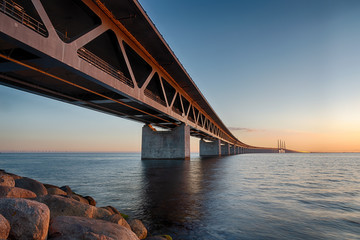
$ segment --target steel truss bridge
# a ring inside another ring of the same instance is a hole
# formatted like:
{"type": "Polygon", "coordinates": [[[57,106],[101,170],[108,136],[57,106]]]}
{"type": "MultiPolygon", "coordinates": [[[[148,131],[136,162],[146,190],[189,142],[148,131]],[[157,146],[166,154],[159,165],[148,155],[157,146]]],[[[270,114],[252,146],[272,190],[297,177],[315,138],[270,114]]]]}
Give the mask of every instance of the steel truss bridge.
{"type": "Polygon", "coordinates": [[[272,152],[278,149],[251,146],[239,141],[224,124],[212,108],[142,8],[136,0],[0,0],[0,84],[63,101],[69,103],[166,129],[173,129],[182,124],[190,127],[190,135],[208,141],[217,141],[250,151],[261,152],[272,152]]]}

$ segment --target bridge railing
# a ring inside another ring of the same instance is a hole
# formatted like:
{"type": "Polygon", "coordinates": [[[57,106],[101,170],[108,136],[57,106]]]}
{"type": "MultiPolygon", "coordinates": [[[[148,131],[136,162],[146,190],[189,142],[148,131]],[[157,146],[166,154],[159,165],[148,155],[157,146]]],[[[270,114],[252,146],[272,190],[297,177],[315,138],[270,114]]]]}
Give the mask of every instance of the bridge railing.
{"type": "Polygon", "coordinates": [[[77,52],[80,58],[84,59],[84,60],[98,68],[117,79],[122,82],[133,88],[134,88],[134,85],[131,79],[127,78],[122,72],[111,65],[90,51],[84,48],[80,48],[77,52]]]}
{"type": "Polygon", "coordinates": [[[11,2],[4,0],[0,0],[0,12],[2,12],[7,15],[24,25],[42,35],[46,37],[47,37],[48,33],[43,23],[37,20],[29,15],[25,13],[25,9],[20,5],[12,1],[11,2]]]}
{"type": "Polygon", "coordinates": [[[172,109],[172,110],[178,114],[178,115],[182,116],[182,112],[177,108],[173,106],[172,109]]]}
{"type": "Polygon", "coordinates": [[[145,89],[144,92],[145,95],[155,101],[163,105],[164,106],[166,106],[166,102],[163,100],[158,96],[149,90],[147,89],[145,89]]]}

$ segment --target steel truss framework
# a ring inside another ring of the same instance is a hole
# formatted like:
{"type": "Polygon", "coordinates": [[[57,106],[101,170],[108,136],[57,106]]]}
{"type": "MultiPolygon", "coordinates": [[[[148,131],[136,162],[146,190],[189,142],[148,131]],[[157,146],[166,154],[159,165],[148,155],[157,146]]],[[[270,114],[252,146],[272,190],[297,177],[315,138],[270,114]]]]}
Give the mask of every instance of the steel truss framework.
{"type": "Polygon", "coordinates": [[[254,148],[239,141],[220,123],[216,121],[189,96],[186,91],[182,89],[174,78],[167,73],[164,69],[112,14],[100,0],[55,0],[51,1],[43,0],[24,0],[12,1],[0,0],[0,83],[6,85],[49,97],[77,105],[167,129],[171,129],[184,122],[191,127],[191,135],[208,140],[219,139],[223,142],[246,148],[254,148]]]}

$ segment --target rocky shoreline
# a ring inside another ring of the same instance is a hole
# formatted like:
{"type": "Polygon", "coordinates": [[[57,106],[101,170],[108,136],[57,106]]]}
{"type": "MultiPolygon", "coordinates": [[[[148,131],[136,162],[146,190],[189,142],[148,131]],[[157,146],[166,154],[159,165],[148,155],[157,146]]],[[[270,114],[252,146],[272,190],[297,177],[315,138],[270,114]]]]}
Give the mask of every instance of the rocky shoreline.
{"type": "Polygon", "coordinates": [[[91,196],[82,196],[73,192],[69,186],[64,186],[60,187],[48,184],[44,184],[33,179],[9,173],[4,170],[0,170],[0,239],[24,240],[29,239],[44,240],[42,239],[57,240],[83,239],[96,240],[94,239],[108,240],[136,240],[140,239],[153,240],[172,240],[169,235],[149,236],[146,228],[140,220],[130,218],[111,206],[99,207],[96,206],[96,202],[91,196]]]}

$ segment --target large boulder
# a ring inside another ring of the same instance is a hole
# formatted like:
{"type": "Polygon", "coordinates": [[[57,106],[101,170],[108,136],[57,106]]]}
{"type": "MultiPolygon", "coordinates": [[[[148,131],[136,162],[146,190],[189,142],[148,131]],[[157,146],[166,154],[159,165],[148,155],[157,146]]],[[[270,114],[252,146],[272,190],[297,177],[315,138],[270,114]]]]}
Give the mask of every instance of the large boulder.
{"type": "Polygon", "coordinates": [[[88,201],[90,205],[95,206],[96,206],[96,201],[90,196],[85,196],[84,198],[88,201]]]}
{"type": "Polygon", "coordinates": [[[81,239],[94,239],[111,240],[138,240],[138,237],[134,233],[122,226],[112,223],[101,220],[98,220],[81,217],[71,216],[61,216],[54,218],[51,222],[49,230],[49,240],[58,240],[81,239]]]}
{"type": "Polygon", "coordinates": [[[23,177],[23,178],[15,180],[15,186],[21,188],[29,190],[33,192],[38,196],[48,195],[47,190],[43,184],[33,179],[27,178],[28,177],[23,177]]]}
{"type": "Polygon", "coordinates": [[[35,200],[45,204],[49,207],[51,215],[51,219],[56,217],[59,216],[78,216],[92,218],[95,209],[91,206],[90,205],[81,203],[70,198],[65,197],[56,195],[45,195],[47,196],[42,196],[35,199],[35,200]]]}
{"type": "Polygon", "coordinates": [[[89,204],[88,200],[83,197],[80,195],[74,193],[69,195],[68,196],[73,199],[82,203],[89,204]]]}
{"type": "Polygon", "coordinates": [[[47,195],[36,198],[36,200],[45,204],[49,207],[51,214],[51,218],[54,218],[58,216],[76,216],[92,218],[97,218],[101,219],[111,215],[111,213],[104,209],[97,208],[88,204],[82,203],[77,201],[70,198],[65,197],[56,195],[47,195]]]}
{"type": "Polygon", "coordinates": [[[145,239],[147,235],[147,230],[141,221],[137,219],[133,219],[129,221],[129,226],[130,224],[131,229],[139,238],[140,239],[145,239]]]}
{"type": "Polygon", "coordinates": [[[73,192],[69,186],[68,185],[60,187],[61,190],[65,191],[68,195],[73,194],[73,192]]]}
{"type": "Polygon", "coordinates": [[[9,237],[9,239],[15,239],[19,240],[32,239],[42,240],[47,238],[50,217],[50,213],[49,209],[46,205],[32,200],[17,198],[4,198],[0,200],[0,212],[9,222],[11,227],[9,237]]]}
{"type": "Polygon", "coordinates": [[[0,198],[35,198],[36,196],[37,195],[33,192],[32,191],[16,187],[14,187],[0,186],[0,198]]]}
{"type": "Polygon", "coordinates": [[[110,222],[115,223],[119,225],[123,226],[130,230],[131,230],[131,228],[127,221],[119,214],[114,214],[105,218],[102,219],[110,222]]]}
{"type": "Polygon", "coordinates": [[[55,187],[50,187],[52,188],[47,188],[47,191],[49,195],[66,195],[68,194],[59,188],[55,187]]]}
{"type": "Polygon", "coordinates": [[[6,175],[4,174],[11,176],[14,180],[22,178],[22,177],[12,173],[9,173],[2,169],[0,169],[0,175],[6,175]]]}
{"type": "Polygon", "coordinates": [[[7,239],[9,235],[10,230],[10,226],[9,222],[4,216],[0,214],[0,239],[7,239]]]}
{"type": "Polygon", "coordinates": [[[15,181],[13,177],[11,175],[3,173],[0,173],[0,186],[15,187],[15,181]]]}
{"type": "Polygon", "coordinates": [[[121,214],[115,207],[111,206],[108,206],[104,207],[100,207],[107,210],[111,212],[111,214],[121,214]]]}
{"type": "Polygon", "coordinates": [[[155,235],[157,236],[152,236],[145,239],[147,240],[172,240],[172,237],[168,235],[155,235]]]}
{"type": "Polygon", "coordinates": [[[43,183],[43,185],[44,185],[46,189],[53,188],[60,188],[58,186],[50,184],[43,183]]]}
{"type": "Polygon", "coordinates": [[[112,215],[108,210],[100,208],[95,207],[91,205],[88,205],[91,207],[95,209],[93,215],[92,219],[93,218],[100,219],[105,219],[111,216],[112,215]]]}

